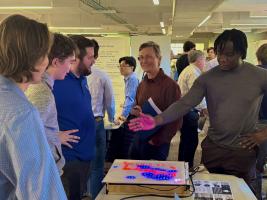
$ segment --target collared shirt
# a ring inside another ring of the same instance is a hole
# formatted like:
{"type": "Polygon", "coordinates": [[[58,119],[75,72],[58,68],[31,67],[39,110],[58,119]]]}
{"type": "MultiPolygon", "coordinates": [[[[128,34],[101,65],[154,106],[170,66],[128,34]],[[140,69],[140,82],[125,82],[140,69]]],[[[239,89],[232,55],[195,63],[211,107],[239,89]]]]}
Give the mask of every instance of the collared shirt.
{"type": "Polygon", "coordinates": [[[172,105],[164,112],[160,114],[165,123],[169,122],[184,115],[193,107],[200,103],[204,96],[206,98],[210,121],[210,126],[207,134],[212,141],[218,145],[230,149],[243,148],[240,145],[241,135],[252,134],[257,131],[256,122],[258,121],[258,117],[261,98],[267,91],[267,71],[263,69],[246,62],[244,62],[239,66],[230,70],[223,70],[218,66],[199,76],[195,81],[189,92],[183,98],[172,105]]]}
{"type": "MultiPolygon", "coordinates": [[[[188,93],[194,82],[197,78],[198,77],[202,74],[201,70],[193,64],[191,64],[185,68],[180,75],[178,79],[178,85],[180,86],[182,97],[186,95],[188,93]]],[[[199,105],[195,107],[196,109],[200,111],[207,108],[206,102],[204,98],[203,99],[199,105]]]]}
{"type": "Polygon", "coordinates": [[[60,179],[59,174],[47,142],[43,125],[37,110],[27,99],[23,92],[11,81],[0,75],[0,110],[1,108],[0,117],[0,195],[1,199],[16,199],[47,200],[56,199],[63,200],[67,199],[60,179]]]}
{"type": "Polygon", "coordinates": [[[112,86],[112,83],[110,79],[106,73],[93,66],[91,75],[87,77],[88,84],[90,92],[92,99],[92,109],[95,117],[100,117],[98,116],[104,117],[105,113],[106,110],[107,112],[109,121],[112,122],[114,121],[115,109],[115,103],[112,86]]]}
{"type": "Polygon", "coordinates": [[[44,124],[46,136],[51,149],[58,168],[61,175],[63,173],[62,168],[64,167],[65,161],[64,157],[62,153],[61,144],[58,134],[59,130],[57,118],[57,113],[55,101],[54,96],[52,92],[54,81],[52,77],[51,77],[46,73],[45,73],[42,78],[42,82],[38,84],[33,84],[29,86],[25,93],[29,100],[38,110],[40,114],[42,120],[44,124]]]}
{"type": "Polygon", "coordinates": [[[207,62],[206,61],[206,65],[204,69],[205,72],[208,71],[213,68],[219,65],[217,57],[213,59],[207,62]]]}
{"type": "Polygon", "coordinates": [[[122,114],[120,114],[126,118],[127,118],[134,104],[136,93],[137,88],[139,84],[139,81],[135,73],[133,72],[128,76],[124,78],[125,84],[125,100],[123,106],[122,114]]]}
{"type": "MultiPolygon", "coordinates": [[[[157,75],[154,79],[149,79],[146,75],[139,85],[137,90],[136,97],[136,104],[142,107],[147,100],[151,98],[159,109],[163,111],[169,107],[173,103],[179,99],[181,95],[180,89],[177,83],[169,77],[165,75],[162,69],[160,69],[157,75]]],[[[180,119],[165,125],[160,128],[151,138],[154,144],[159,145],[166,143],[170,143],[171,140],[181,126],[181,121],[180,119]]]]}
{"type": "Polygon", "coordinates": [[[91,100],[91,96],[89,91],[87,81],[85,76],[76,77],[72,72],[69,72],[64,80],[56,80],[54,86],[53,92],[55,99],[57,109],[58,117],[58,122],[60,130],[64,131],[67,130],[77,129],[80,130],[74,134],[80,137],[79,143],[70,143],[74,148],[70,148],[66,146],[62,146],[62,150],[66,161],[77,160],[85,161],[89,161],[93,159],[95,155],[95,121],[94,116],[92,111],[91,100]]]}

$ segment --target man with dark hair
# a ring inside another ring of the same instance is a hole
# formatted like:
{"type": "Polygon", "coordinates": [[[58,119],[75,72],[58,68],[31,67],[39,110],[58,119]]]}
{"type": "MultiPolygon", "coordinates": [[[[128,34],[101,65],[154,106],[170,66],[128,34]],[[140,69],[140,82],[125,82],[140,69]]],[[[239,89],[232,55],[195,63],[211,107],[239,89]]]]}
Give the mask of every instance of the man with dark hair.
{"type": "Polygon", "coordinates": [[[94,52],[94,44],[91,40],[79,35],[71,36],[71,37],[78,47],[79,53],[71,66],[70,71],[63,81],[55,81],[53,93],[55,97],[59,127],[61,131],[76,129],[79,131],[74,134],[80,138],[79,143],[71,142],[72,147],[62,146],[63,154],[66,160],[66,163],[63,169],[64,173],[62,177],[62,181],[69,200],[77,200],[82,198],[82,196],[86,189],[86,185],[90,171],[90,161],[95,157],[95,121],[91,104],[91,96],[88,87],[86,78],[91,72],[91,66],[95,63],[94,52]]]}
{"type": "Polygon", "coordinates": [[[20,199],[35,200],[39,199],[46,200],[56,199],[65,200],[66,197],[55,162],[53,158],[46,139],[44,127],[37,110],[27,99],[23,92],[27,89],[29,85],[39,83],[44,72],[48,64],[48,60],[47,56],[52,39],[48,29],[47,25],[25,17],[20,15],[12,15],[3,20],[0,25],[0,110],[0,176],[0,199],[20,199]]]}
{"type": "Polygon", "coordinates": [[[121,74],[124,78],[125,86],[124,92],[125,96],[124,102],[122,107],[122,111],[116,120],[116,123],[123,123],[118,129],[112,130],[110,145],[108,150],[107,159],[111,163],[116,158],[125,159],[129,159],[129,150],[133,140],[134,134],[128,128],[127,123],[124,123],[128,117],[130,114],[130,112],[134,105],[137,87],[138,87],[139,81],[134,71],[136,67],[136,61],[134,57],[128,56],[119,58],[119,69],[121,74]]]}
{"type": "MultiPolygon", "coordinates": [[[[106,152],[106,132],[104,126],[104,120],[105,112],[107,111],[109,122],[114,123],[115,107],[115,103],[112,86],[112,83],[108,75],[104,72],[100,70],[97,66],[93,65],[91,69],[93,73],[87,77],[88,84],[92,99],[92,108],[94,115],[95,119],[96,131],[96,143],[95,147],[96,155],[94,159],[91,163],[91,174],[87,184],[87,193],[91,196],[94,200],[102,187],[102,181],[104,177],[104,167],[106,152]]],[[[96,40],[92,39],[94,43],[94,57],[96,61],[98,57],[99,46],[96,40]]]]}
{"type": "Polygon", "coordinates": [[[183,48],[184,54],[177,59],[176,65],[178,76],[180,75],[184,68],[188,66],[189,64],[188,58],[188,54],[191,50],[195,50],[196,45],[194,45],[196,44],[190,41],[186,41],[183,46],[183,48]]]}
{"type": "Polygon", "coordinates": [[[209,61],[215,58],[216,58],[216,53],[215,55],[214,47],[209,47],[207,50],[207,61],[209,61]]]}
{"type": "Polygon", "coordinates": [[[208,54],[207,58],[206,67],[205,66],[204,71],[207,71],[219,65],[218,60],[216,56],[216,54],[214,48],[215,47],[209,47],[207,50],[207,54],[208,54]]]}
{"type": "Polygon", "coordinates": [[[206,137],[202,143],[202,160],[206,168],[213,173],[230,174],[244,179],[250,187],[253,179],[255,178],[256,148],[251,148],[250,150],[244,149],[240,143],[242,140],[240,136],[249,136],[255,134],[267,134],[267,128],[259,131],[257,128],[258,113],[262,95],[267,91],[267,71],[244,61],[247,51],[247,39],[245,34],[241,31],[234,29],[224,31],[215,41],[215,50],[218,57],[219,66],[215,67],[197,78],[188,93],[180,100],[171,105],[167,110],[154,118],[146,115],[141,116],[141,118],[133,120],[130,125],[135,130],[150,129],[158,125],[168,123],[184,115],[193,107],[200,103],[204,96],[206,98],[210,119],[210,126],[206,137]]]}
{"type": "Polygon", "coordinates": [[[119,59],[119,67],[121,75],[124,76],[125,86],[125,98],[122,112],[118,119],[118,120],[125,121],[125,120],[128,116],[134,104],[135,97],[137,88],[139,83],[139,81],[135,73],[134,72],[136,68],[136,61],[134,57],[132,57],[126,56],[128,57],[123,57],[119,59]]]}
{"type": "Polygon", "coordinates": [[[48,55],[49,60],[49,64],[47,69],[42,78],[42,81],[38,84],[31,85],[26,91],[25,94],[35,107],[37,107],[44,125],[47,139],[49,144],[60,173],[62,176],[63,172],[62,169],[65,163],[64,157],[62,153],[61,144],[71,147],[70,142],[78,142],[79,137],[71,134],[76,132],[78,130],[59,131],[56,106],[53,94],[52,92],[55,79],[56,80],[63,80],[70,69],[71,64],[75,61],[75,51],[76,47],[74,43],[71,39],[66,36],[60,34],[54,33],[54,40],[52,46],[48,55]]]}

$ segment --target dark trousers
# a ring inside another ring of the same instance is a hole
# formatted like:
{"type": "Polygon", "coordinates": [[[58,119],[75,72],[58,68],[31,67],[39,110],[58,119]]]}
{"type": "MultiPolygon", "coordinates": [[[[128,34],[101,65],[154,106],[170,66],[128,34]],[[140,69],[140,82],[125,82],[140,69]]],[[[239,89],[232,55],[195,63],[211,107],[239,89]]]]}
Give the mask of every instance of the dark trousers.
{"type": "Polygon", "coordinates": [[[129,130],[127,125],[125,124],[123,124],[119,129],[113,130],[111,132],[111,138],[109,144],[106,160],[113,163],[114,159],[129,159],[129,153],[130,149],[133,144],[134,136],[135,138],[136,133],[129,130]]]}
{"type": "Polygon", "coordinates": [[[257,153],[255,149],[251,150],[243,149],[238,149],[234,150],[221,147],[212,142],[207,136],[201,144],[202,148],[202,161],[204,165],[208,170],[208,171],[212,173],[225,174],[233,175],[244,179],[245,181],[255,194],[255,190],[253,186],[253,182],[255,181],[256,175],[256,161],[257,153]]]}
{"type": "Polygon", "coordinates": [[[96,128],[96,141],[95,150],[96,154],[95,158],[91,161],[91,173],[87,183],[87,192],[91,195],[94,200],[103,186],[102,181],[104,177],[104,167],[106,152],[106,132],[104,128],[104,122],[103,120],[99,120],[95,122],[96,128]]]}
{"type": "Polygon", "coordinates": [[[144,139],[145,138],[140,138],[139,135],[136,135],[136,136],[134,139],[133,145],[130,151],[130,157],[131,159],[140,160],[159,160],[164,161],[167,159],[169,151],[170,145],[170,143],[166,144],[163,144],[159,146],[152,145],[147,142],[151,139],[150,138],[144,139]]]}
{"type": "Polygon", "coordinates": [[[86,190],[87,181],[89,177],[90,171],[90,162],[84,161],[75,160],[73,161],[67,161],[63,169],[63,174],[61,178],[64,188],[64,189],[69,200],[79,200],[81,199],[83,194],[86,190]]]}
{"type": "Polygon", "coordinates": [[[198,121],[199,117],[198,112],[194,111],[189,111],[183,118],[183,123],[182,127],[180,131],[181,132],[180,139],[179,151],[178,160],[180,161],[184,161],[189,163],[189,167],[192,168],[193,166],[193,162],[196,149],[198,145],[198,121]]]}

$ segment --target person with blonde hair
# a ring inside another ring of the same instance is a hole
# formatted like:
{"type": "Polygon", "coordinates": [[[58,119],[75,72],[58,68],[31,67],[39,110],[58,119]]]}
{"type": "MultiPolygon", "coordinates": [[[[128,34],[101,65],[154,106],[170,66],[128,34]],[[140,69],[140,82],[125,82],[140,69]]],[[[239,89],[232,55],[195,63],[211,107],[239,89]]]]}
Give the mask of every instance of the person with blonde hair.
{"type": "Polygon", "coordinates": [[[40,199],[44,200],[59,199],[67,199],[59,176],[57,168],[45,136],[44,126],[37,110],[27,99],[23,92],[32,84],[39,83],[48,63],[47,55],[50,49],[51,37],[47,25],[25,17],[20,15],[12,15],[1,22],[0,27],[0,110],[1,108],[0,119],[0,195],[1,199],[28,199],[35,200],[40,199]]]}

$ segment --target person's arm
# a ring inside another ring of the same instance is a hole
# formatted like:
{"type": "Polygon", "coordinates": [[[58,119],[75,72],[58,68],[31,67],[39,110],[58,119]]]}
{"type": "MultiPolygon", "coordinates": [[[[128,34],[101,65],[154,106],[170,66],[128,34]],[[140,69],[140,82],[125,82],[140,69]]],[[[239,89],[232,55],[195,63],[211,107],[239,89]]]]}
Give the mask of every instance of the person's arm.
{"type": "Polygon", "coordinates": [[[138,84],[138,79],[134,79],[132,78],[131,80],[130,78],[125,87],[125,101],[123,107],[123,109],[121,115],[127,118],[132,109],[134,104],[135,104],[135,98],[137,89],[139,82],[138,84]]]}
{"type": "MultiPolygon", "coordinates": [[[[53,108],[54,103],[53,105],[54,100],[52,92],[49,91],[51,90],[47,88],[48,86],[43,82],[41,83],[36,85],[32,85],[27,89],[25,93],[28,99],[37,109],[40,115],[40,116],[45,128],[45,133],[47,137],[47,139],[50,145],[54,145],[54,141],[58,141],[59,140],[58,136],[55,132],[55,129],[51,129],[51,121],[49,113],[51,112],[53,108]]],[[[54,122],[52,123],[56,123],[58,122],[54,122]]]]}
{"type": "Polygon", "coordinates": [[[105,77],[104,92],[104,102],[106,110],[107,110],[108,118],[110,122],[114,122],[115,110],[115,101],[113,92],[112,83],[109,77],[107,76],[105,77]]]}
{"type": "Polygon", "coordinates": [[[174,121],[180,118],[184,115],[192,108],[199,104],[205,95],[206,90],[202,79],[200,81],[201,75],[194,83],[192,87],[186,95],[168,107],[164,112],[157,116],[153,117],[149,115],[142,114],[139,118],[132,119],[129,124],[129,128],[134,131],[146,130],[150,130],[156,127],[157,126],[166,124],[174,121]]]}
{"type": "MultiPolygon", "coordinates": [[[[15,193],[17,199],[42,199],[46,200],[51,199],[67,199],[63,188],[55,162],[53,158],[46,139],[45,136],[43,125],[38,115],[36,110],[32,110],[22,113],[18,113],[18,115],[14,116],[14,122],[10,125],[1,125],[2,133],[5,132],[4,137],[5,145],[1,145],[5,152],[5,158],[9,167],[7,168],[1,168],[1,172],[4,173],[9,174],[9,177],[16,188],[15,193]]],[[[5,159],[2,156],[1,159],[5,159]]]]}
{"type": "Polygon", "coordinates": [[[206,90],[203,82],[200,75],[200,77],[196,79],[189,91],[186,95],[179,100],[174,103],[170,106],[161,114],[155,117],[155,121],[156,125],[159,125],[168,123],[180,118],[184,115],[192,108],[193,108],[201,102],[205,95],[206,90]]]}

